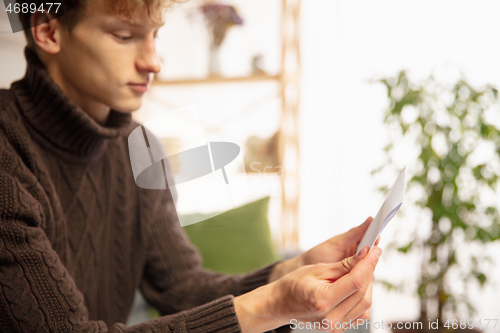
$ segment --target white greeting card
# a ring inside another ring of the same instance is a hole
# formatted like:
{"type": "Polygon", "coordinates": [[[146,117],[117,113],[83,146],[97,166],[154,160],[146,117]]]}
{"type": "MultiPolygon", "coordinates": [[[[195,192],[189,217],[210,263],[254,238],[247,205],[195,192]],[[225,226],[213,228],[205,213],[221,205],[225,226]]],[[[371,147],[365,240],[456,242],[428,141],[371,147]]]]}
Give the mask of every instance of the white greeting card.
{"type": "Polygon", "coordinates": [[[388,192],[386,198],[379,211],[366,231],[357,248],[357,253],[362,247],[367,246],[372,247],[384,228],[395,215],[401,206],[403,201],[405,189],[405,173],[406,167],[404,167],[393,185],[388,192]]]}

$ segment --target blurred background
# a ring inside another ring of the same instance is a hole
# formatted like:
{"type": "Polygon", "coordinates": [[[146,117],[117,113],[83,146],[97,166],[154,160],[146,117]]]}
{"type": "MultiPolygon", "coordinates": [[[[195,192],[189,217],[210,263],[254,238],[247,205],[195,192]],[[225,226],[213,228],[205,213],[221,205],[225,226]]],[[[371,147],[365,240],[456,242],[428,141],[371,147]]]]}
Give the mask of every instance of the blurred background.
{"type": "MultiPolygon", "coordinates": [[[[196,105],[207,141],[230,141],[241,147],[249,191],[247,205],[215,221],[210,219],[185,228],[204,256],[205,267],[232,273],[248,271],[276,259],[294,255],[362,223],[369,216],[375,216],[384,198],[383,187],[390,187],[401,169],[407,165],[408,191],[401,210],[384,231],[380,245],[385,251],[376,273],[371,322],[380,322],[456,319],[477,325],[481,318],[483,332],[500,332],[500,323],[486,320],[500,319],[498,196],[497,178],[500,174],[499,108],[495,87],[500,87],[499,1],[382,1],[296,0],[210,1],[191,0],[169,9],[166,25],[160,30],[157,47],[164,66],[134,117],[141,122],[187,105],[196,105]],[[207,228],[201,234],[194,228],[211,224],[226,226],[226,237],[237,237],[232,233],[245,232],[242,242],[254,237],[268,241],[259,261],[236,268],[237,262],[250,262],[251,243],[238,259],[223,248],[213,251],[214,244],[202,244],[207,228]],[[259,232],[245,229],[254,219],[261,221],[259,232]],[[248,224],[231,232],[234,219],[248,224]],[[221,261],[234,262],[233,266],[217,267],[221,261]]],[[[4,9],[0,4],[0,88],[6,88],[25,73],[24,34],[11,32],[4,9]]],[[[217,201],[198,203],[186,192],[178,191],[178,214],[185,216],[196,214],[200,205],[217,207],[217,201]]],[[[160,140],[166,151],[180,151],[179,139],[166,129],[160,140]]],[[[138,304],[129,324],[146,319],[154,313],[139,314],[142,305],[138,304]]],[[[388,329],[372,328],[371,332],[392,332],[388,329]]]]}

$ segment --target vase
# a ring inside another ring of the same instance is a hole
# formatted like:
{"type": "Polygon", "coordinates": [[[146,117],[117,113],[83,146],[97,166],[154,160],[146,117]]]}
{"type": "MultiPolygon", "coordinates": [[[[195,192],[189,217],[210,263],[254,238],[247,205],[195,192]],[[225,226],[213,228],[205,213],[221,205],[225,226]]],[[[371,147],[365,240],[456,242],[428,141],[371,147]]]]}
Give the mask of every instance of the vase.
{"type": "Polygon", "coordinates": [[[220,47],[212,47],[210,48],[209,59],[209,75],[212,76],[220,76],[220,60],[219,56],[220,52],[220,47]]]}

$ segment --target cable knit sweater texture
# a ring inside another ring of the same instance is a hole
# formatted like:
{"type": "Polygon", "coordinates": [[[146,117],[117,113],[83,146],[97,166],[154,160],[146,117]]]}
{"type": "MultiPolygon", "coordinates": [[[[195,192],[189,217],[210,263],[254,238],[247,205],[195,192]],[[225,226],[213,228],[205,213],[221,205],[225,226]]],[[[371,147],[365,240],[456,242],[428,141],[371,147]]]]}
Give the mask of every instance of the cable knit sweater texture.
{"type": "Polygon", "coordinates": [[[135,185],[128,155],[127,136],[137,125],[129,115],[112,111],[105,126],[99,125],[70,100],[53,81],[32,49],[24,48],[28,66],[24,78],[13,83],[9,89],[0,89],[0,332],[237,332],[241,330],[234,308],[234,297],[267,283],[274,263],[246,274],[228,275],[201,268],[201,258],[198,250],[190,242],[178,221],[170,192],[165,190],[144,190],[135,185]],[[129,315],[137,287],[141,291],[146,301],[158,309],[163,316],[128,328],[125,324],[129,315]]]}

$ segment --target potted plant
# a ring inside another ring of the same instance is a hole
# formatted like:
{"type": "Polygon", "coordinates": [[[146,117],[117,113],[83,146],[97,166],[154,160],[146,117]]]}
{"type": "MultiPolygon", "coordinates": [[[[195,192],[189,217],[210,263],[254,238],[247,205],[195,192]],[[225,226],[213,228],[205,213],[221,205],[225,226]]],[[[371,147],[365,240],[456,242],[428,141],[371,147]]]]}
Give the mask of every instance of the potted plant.
{"type": "MultiPolygon", "coordinates": [[[[412,205],[418,214],[418,222],[409,239],[403,243],[393,242],[387,248],[406,254],[416,251],[420,259],[418,283],[413,293],[418,295],[420,303],[420,315],[417,321],[423,324],[421,329],[414,332],[468,332],[485,330],[486,322],[470,319],[476,312],[467,295],[467,288],[472,283],[478,283],[482,288],[488,281],[485,265],[492,259],[484,252],[484,244],[498,240],[500,236],[500,220],[497,205],[496,189],[500,174],[500,130],[494,124],[495,108],[498,104],[498,91],[490,85],[477,90],[470,86],[463,77],[454,84],[448,85],[441,84],[432,76],[420,83],[411,82],[404,70],[397,77],[378,80],[386,86],[389,106],[385,111],[384,122],[389,127],[390,141],[384,150],[387,162],[375,172],[388,171],[396,166],[394,159],[396,151],[404,142],[412,144],[417,155],[415,163],[407,166],[407,186],[406,205],[412,205]]],[[[387,281],[380,281],[389,289],[402,290],[401,286],[387,281]]],[[[388,191],[383,186],[380,191],[388,191]]]]}

